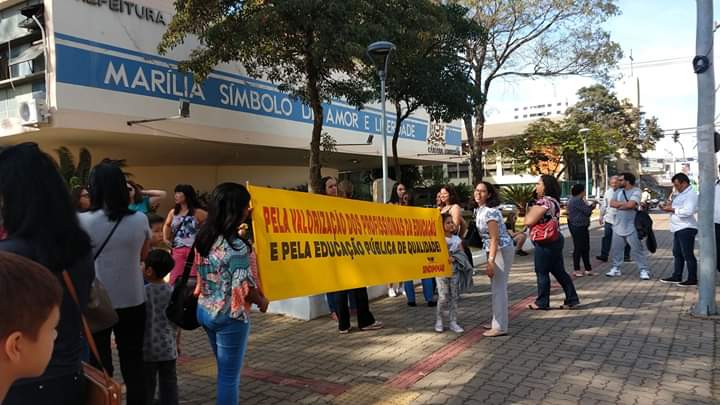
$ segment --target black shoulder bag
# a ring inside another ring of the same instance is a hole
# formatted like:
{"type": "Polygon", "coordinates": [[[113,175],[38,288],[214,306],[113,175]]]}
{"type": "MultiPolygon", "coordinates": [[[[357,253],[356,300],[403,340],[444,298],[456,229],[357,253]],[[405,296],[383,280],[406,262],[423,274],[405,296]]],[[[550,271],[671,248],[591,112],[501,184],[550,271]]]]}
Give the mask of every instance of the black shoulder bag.
{"type": "Polygon", "coordinates": [[[195,254],[195,245],[193,244],[184,266],[184,270],[182,276],[176,280],[168,307],[166,309],[166,315],[168,319],[182,329],[187,330],[192,330],[197,329],[200,325],[197,319],[197,314],[198,298],[194,295],[194,291],[197,284],[197,280],[189,280],[190,273],[194,262],[195,254]]]}

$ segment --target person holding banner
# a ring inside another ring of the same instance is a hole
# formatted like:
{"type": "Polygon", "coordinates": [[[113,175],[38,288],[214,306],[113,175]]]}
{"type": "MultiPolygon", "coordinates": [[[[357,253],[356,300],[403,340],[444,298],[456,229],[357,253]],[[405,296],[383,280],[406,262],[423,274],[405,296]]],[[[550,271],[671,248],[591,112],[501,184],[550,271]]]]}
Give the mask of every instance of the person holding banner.
{"type": "MultiPolygon", "coordinates": [[[[337,311],[338,321],[338,326],[340,334],[346,334],[350,332],[351,328],[348,301],[355,301],[359,330],[363,331],[380,329],[384,326],[382,322],[376,321],[369,308],[369,299],[366,286],[349,290],[334,292],[337,311]]],[[[353,190],[353,186],[351,182],[346,179],[339,183],[341,187],[335,186],[335,195],[345,198],[352,198],[353,190]],[[339,188],[342,192],[338,193],[339,188]]],[[[333,192],[332,188],[326,188],[326,192],[333,192]]],[[[332,184],[332,182],[328,181],[323,184],[332,184]]]]}
{"type": "MultiPolygon", "coordinates": [[[[435,282],[435,278],[426,278],[421,280],[423,294],[426,304],[430,307],[435,307],[437,304],[434,299],[435,282]]],[[[403,206],[413,206],[413,199],[412,190],[406,189],[402,183],[396,183],[398,193],[393,192],[393,196],[400,194],[401,185],[403,190],[402,195],[399,195],[395,204],[403,206]]],[[[403,282],[404,291],[407,298],[407,305],[411,307],[417,307],[415,289],[413,280],[403,282]]],[[[393,199],[391,197],[391,203],[393,203],[393,199]]]]}
{"type": "Polygon", "coordinates": [[[259,288],[258,281],[251,270],[249,255],[252,248],[249,243],[239,236],[240,227],[249,215],[250,194],[244,186],[234,183],[222,183],[216,187],[212,194],[207,220],[197,233],[195,245],[198,256],[198,282],[196,292],[199,292],[197,312],[198,321],[206,332],[217,363],[217,404],[234,404],[238,402],[240,376],[250,330],[249,308],[253,302],[261,308],[266,308],[267,302],[259,288]]]}
{"type": "Polygon", "coordinates": [[[483,335],[487,337],[493,337],[506,335],[508,326],[508,301],[507,286],[509,274],[513,263],[514,251],[513,241],[504,224],[502,214],[498,208],[500,201],[498,193],[493,185],[484,181],[477,184],[474,193],[474,198],[478,208],[475,213],[476,226],[483,242],[483,248],[487,255],[487,267],[486,274],[491,279],[493,319],[491,323],[483,326],[487,330],[483,335]]]}
{"type": "MultiPolygon", "coordinates": [[[[403,200],[408,191],[405,185],[397,181],[393,186],[391,193],[390,199],[388,203],[395,205],[408,205],[402,203],[403,200]]],[[[401,290],[401,286],[403,286],[404,282],[398,282],[396,287],[394,283],[390,283],[388,286],[388,297],[396,297],[402,294],[407,295],[407,288],[401,290]]]]}
{"type": "MultiPolygon", "coordinates": [[[[336,178],[331,176],[327,176],[320,179],[324,187],[319,193],[320,194],[331,196],[338,196],[338,183],[336,178]]],[[[338,314],[336,292],[327,292],[326,295],[327,304],[333,320],[338,321],[338,314]]],[[[350,304],[350,308],[354,313],[357,308],[354,297],[351,296],[350,304]]],[[[350,190],[343,190],[344,197],[349,198],[352,196],[352,183],[350,183],[350,190]]]]}

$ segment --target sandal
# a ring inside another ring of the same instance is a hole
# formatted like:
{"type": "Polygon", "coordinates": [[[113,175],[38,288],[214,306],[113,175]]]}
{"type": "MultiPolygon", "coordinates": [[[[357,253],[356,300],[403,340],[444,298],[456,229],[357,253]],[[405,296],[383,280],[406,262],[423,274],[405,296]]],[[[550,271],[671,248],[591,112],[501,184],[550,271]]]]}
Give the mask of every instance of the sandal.
{"type": "Polygon", "coordinates": [[[488,337],[493,337],[506,336],[507,334],[507,332],[503,332],[499,330],[495,329],[490,329],[483,333],[483,336],[488,337]]]}
{"type": "Polygon", "coordinates": [[[587,271],[587,270],[584,272],[585,276],[596,276],[594,275],[596,274],[591,271],[587,271]]]}
{"type": "Polygon", "coordinates": [[[383,323],[379,321],[377,321],[372,324],[368,326],[360,328],[358,328],[362,331],[377,330],[383,328],[383,323]]]}
{"type": "Polygon", "coordinates": [[[577,309],[580,307],[580,303],[578,303],[569,305],[568,304],[560,306],[559,309],[572,310],[577,309]]]}
{"type": "Polygon", "coordinates": [[[584,275],[584,273],[578,270],[576,271],[574,271],[573,274],[574,276],[580,278],[578,277],[583,277],[584,275]]]}
{"type": "Polygon", "coordinates": [[[551,309],[549,307],[545,308],[540,308],[542,307],[537,306],[537,304],[531,303],[533,304],[528,304],[527,308],[531,310],[547,310],[551,309]]]}

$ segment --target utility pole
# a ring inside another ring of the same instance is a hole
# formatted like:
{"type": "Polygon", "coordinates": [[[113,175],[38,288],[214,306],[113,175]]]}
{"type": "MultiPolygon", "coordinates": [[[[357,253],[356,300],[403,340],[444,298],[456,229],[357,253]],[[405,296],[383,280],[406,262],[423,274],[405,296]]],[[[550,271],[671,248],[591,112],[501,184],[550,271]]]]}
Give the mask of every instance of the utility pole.
{"type": "Polygon", "coordinates": [[[716,261],[715,240],[713,219],[714,211],[714,185],[716,162],[714,140],[715,92],[713,38],[714,23],[713,18],[713,0],[696,0],[697,19],[696,40],[696,55],[693,61],[693,67],[697,76],[698,94],[697,132],[698,144],[700,198],[698,207],[699,247],[699,263],[698,302],[693,308],[693,314],[701,316],[717,315],[715,295],[716,271],[716,261]]]}

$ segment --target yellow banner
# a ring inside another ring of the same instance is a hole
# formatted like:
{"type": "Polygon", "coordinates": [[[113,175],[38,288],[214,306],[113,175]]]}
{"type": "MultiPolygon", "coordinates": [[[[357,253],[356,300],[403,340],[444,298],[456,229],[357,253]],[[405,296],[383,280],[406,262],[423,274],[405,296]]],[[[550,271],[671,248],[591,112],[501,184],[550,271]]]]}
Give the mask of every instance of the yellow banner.
{"type": "Polygon", "coordinates": [[[451,276],[452,269],[449,263],[447,247],[438,211],[433,209],[395,206],[314,194],[250,186],[253,230],[260,279],[266,296],[271,300],[275,300],[374,285],[439,276],[451,276]]]}

